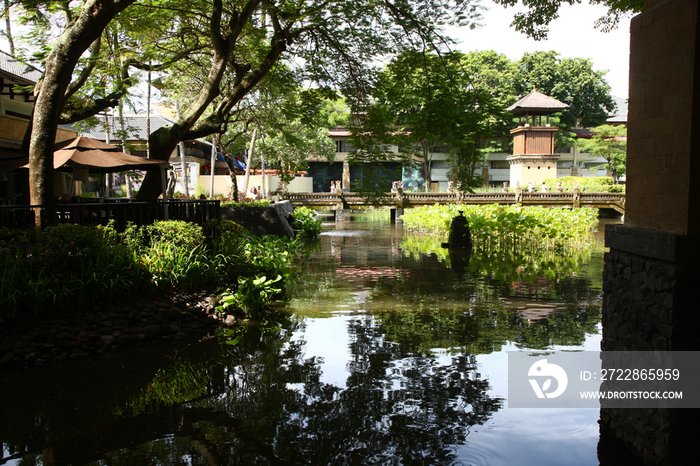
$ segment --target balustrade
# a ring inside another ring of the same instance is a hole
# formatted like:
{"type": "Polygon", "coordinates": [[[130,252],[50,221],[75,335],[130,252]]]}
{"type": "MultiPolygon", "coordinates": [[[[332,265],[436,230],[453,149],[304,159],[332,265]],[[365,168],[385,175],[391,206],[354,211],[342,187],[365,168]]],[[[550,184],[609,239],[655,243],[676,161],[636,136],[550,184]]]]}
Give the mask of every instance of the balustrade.
{"type": "Polygon", "coordinates": [[[117,200],[111,199],[100,202],[100,200],[85,200],[78,203],[53,205],[49,206],[30,205],[22,206],[15,205],[7,206],[0,206],[0,226],[11,228],[26,228],[35,226],[38,214],[41,225],[54,225],[66,223],[88,225],[105,225],[112,219],[117,230],[123,231],[129,223],[140,225],[150,224],[157,220],[178,220],[201,223],[221,218],[220,202],[216,200],[191,200],[187,199],[144,201],[117,200]]]}

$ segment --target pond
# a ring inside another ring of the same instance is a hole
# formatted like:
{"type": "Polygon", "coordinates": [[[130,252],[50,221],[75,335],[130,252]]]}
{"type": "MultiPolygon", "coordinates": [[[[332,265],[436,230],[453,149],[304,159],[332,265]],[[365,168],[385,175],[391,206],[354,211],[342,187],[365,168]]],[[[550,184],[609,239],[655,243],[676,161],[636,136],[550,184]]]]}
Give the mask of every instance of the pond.
{"type": "Polygon", "coordinates": [[[289,301],[257,325],[252,323],[173,354],[164,348],[142,349],[122,356],[33,371],[0,380],[0,464],[89,465],[339,464],[598,465],[598,409],[517,409],[508,407],[507,352],[531,350],[599,350],[603,249],[600,235],[593,250],[572,255],[553,254],[537,258],[499,252],[453,255],[439,247],[440,240],[414,236],[390,225],[388,213],[350,216],[345,223],[327,223],[308,260],[297,267],[289,301]]]}

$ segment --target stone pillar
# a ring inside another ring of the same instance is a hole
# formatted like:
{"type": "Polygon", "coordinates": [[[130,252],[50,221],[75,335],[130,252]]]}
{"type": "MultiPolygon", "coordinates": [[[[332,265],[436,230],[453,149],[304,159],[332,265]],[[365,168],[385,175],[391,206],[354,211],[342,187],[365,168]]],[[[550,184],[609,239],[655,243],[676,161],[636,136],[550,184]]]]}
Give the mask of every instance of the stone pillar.
{"type": "Polygon", "coordinates": [[[342,189],[345,189],[349,191],[351,187],[350,166],[348,162],[344,160],[343,164],[342,185],[342,189]]]}
{"type": "Polygon", "coordinates": [[[404,209],[399,207],[395,207],[390,209],[390,223],[393,224],[402,224],[403,222],[401,218],[400,218],[403,214],[404,213],[404,209]]]}
{"type": "MultiPolygon", "coordinates": [[[[700,193],[700,55],[698,28],[698,2],[691,0],[646,0],[644,12],[631,21],[630,85],[627,170],[627,199],[624,225],[609,226],[606,232],[606,245],[611,249],[605,254],[602,351],[699,350],[700,320],[695,289],[700,284],[699,259],[700,210],[696,207],[700,193]]],[[[601,446],[612,439],[646,464],[664,465],[684,464],[684,455],[693,449],[700,430],[693,410],[601,409],[601,446]]]]}

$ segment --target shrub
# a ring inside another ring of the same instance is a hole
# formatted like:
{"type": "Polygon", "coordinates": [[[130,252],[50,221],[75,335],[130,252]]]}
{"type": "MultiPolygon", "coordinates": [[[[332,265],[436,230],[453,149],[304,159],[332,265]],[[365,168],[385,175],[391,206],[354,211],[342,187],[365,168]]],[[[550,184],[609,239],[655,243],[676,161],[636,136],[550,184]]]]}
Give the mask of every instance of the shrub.
{"type": "Polygon", "coordinates": [[[55,310],[66,309],[78,310],[99,299],[109,299],[142,291],[147,285],[146,274],[141,264],[128,248],[114,242],[110,232],[77,225],[59,225],[42,229],[30,229],[19,232],[6,230],[0,235],[3,239],[0,243],[0,260],[3,266],[2,281],[0,285],[0,318],[5,320],[17,317],[19,312],[25,317],[55,310]],[[13,237],[8,241],[10,233],[13,237]]]}
{"type": "Polygon", "coordinates": [[[292,227],[296,230],[301,230],[301,236],[308,238],[314,239],[319,235],[322,230],[322,221],[318,219],[315,211],[308,207],[303,206],[295,209],[292,215],[294,219],[292,227]]]}
{"type": "Polygon", "coordinates": [[[552,188],[556,188],[557,182],[561,181],[564,192],[569,192],[573,191],[575,182],[578,182],[580,191],[589,192],[616,192],[611,190],[614,186],[612,177],[574,177],[570,176],[568,177],[554,178],[544,180],[546,185],[552,188]]]}

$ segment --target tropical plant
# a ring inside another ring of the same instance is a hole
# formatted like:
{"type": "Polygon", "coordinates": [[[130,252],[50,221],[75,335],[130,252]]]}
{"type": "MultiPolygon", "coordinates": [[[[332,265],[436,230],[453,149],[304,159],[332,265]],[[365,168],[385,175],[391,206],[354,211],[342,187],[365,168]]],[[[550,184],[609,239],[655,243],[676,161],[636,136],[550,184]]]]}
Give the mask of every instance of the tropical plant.
{"type": "Polygon", "coordinates": [[[300,235],[307,238],[314,239],[319,235],[322,229],[322,221],[317,216],[315,211],[308,207],[303,206],[301,207],[297,207],[292,214],[294,219],[292,228],[300,230],[300,235]]]}

